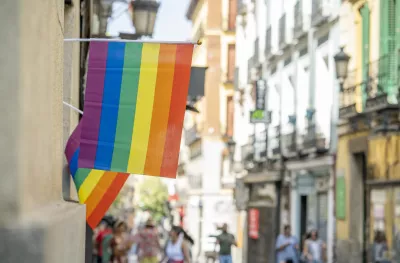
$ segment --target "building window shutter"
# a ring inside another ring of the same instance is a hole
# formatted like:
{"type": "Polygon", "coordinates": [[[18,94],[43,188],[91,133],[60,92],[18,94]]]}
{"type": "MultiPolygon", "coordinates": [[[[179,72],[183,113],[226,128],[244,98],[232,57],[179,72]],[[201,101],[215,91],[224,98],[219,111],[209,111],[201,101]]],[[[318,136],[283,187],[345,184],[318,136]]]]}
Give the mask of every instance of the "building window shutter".
{"type": "Polygon", "coordinates": [[[360,10],[361,15],[362,19],[362,78],[364,85],[362,85],[362,107],[364,110],[366,99],[367,99],[366,88],[367,82],[369,78],[369,55],[370,47],[369,49],[370,41],[370,12],[369,7],[367,2],[360,10]]]}
{"type": "Polygon", "coordinates": [[[237,8],[237,1],[235,0],[229,0],[229,6],[228,23],[228,30],[232,31],[235,30],[236,26],[236,22],[237,8]]]}
{"type": "Polygon", "coordinates": [[[227,77],[228,81],[233,82],[235,73],[235,44],[229,44],[228,47],[228,59],[227,64],[228,62],[227,69],[227,77]]]}
{"type": "Polygon", "coordinates": [[[226,135],[229,136],[233,136],[234,122],[234,103],[233,96],[228,96],[227,99],[227,124],[226,135]]]}
{"type": "Polygon", "coordinates": [[[382,90],[390,97],[394,94],[396,90],[397,70],[397,62],[396,41],[396,27],[398,27],[396,20],[396,9],[399,9],[396,6],[395,0],[387,0],[385,1],[380,1],[380,50],[379,73],[379,84],[382,90]]]}

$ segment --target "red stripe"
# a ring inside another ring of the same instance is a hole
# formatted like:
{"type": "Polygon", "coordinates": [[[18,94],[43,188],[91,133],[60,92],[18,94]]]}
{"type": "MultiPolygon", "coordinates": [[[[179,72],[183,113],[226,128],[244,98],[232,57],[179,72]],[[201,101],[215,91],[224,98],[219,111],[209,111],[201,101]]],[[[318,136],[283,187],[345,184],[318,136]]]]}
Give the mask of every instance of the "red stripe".
{"type": "Polygon", "coordinates": [[[181,137],[183,122],[190,79],[191,65],[193,50],[193,44],[182,44],[177,46],[173,85],[171,100],[170,104],[168,124],[166,137],[167,139],[164,146],[164,153],[160,173],[161,176],[172,178],[175,178],[178,164],[178,160],[181,137]]]}
{"type": "Polygon", "coordinates": [[[94,229],[99,223],[115,199],[129,176],[129,174],[125,173],[118,173],[110,186],[105,193],[96,207],[92,212],[90,216],[87,218],[87,222],[92,229],[94,229]]]}

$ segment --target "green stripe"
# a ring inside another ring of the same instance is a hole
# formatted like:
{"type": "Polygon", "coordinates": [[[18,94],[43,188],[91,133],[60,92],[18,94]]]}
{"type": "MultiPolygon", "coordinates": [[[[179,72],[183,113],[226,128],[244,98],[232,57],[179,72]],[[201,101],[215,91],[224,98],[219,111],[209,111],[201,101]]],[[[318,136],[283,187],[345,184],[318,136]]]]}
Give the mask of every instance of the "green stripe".
{"type": "Polygon", "coordinates": [[[122,78],[121,91],[116,132],[111,168],[112,171],[126,172],[130,153],[132,135],[136,108],[136,104],[138,89],[138,85],[140,73],[142,47],[142,43],[126,43],[125,51],[123,75],[122,78]]]}
{"type": "Polygon", "coordinates": [[[91,169],[83,168],[79,168],[76,173],[74,177],[74,182],[78,193],[80,187],[91,171],[91,169]]]}

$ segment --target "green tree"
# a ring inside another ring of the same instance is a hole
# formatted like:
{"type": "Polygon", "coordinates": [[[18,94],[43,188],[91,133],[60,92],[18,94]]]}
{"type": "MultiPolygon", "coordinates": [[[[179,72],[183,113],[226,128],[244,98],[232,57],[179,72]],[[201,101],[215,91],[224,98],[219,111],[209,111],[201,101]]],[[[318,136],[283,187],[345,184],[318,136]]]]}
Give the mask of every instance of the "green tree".
{"type": "Polygon", "coordinates": [[[159,221],[162,217],[167,215],[167,208],[166,204],[168,200],[168,191],[167,186],[163,183],[159,177],[147,177],[138,185],[139,199],[139,206],[141,210],[150,212],[152,216],[155,221],[159,221]]]}

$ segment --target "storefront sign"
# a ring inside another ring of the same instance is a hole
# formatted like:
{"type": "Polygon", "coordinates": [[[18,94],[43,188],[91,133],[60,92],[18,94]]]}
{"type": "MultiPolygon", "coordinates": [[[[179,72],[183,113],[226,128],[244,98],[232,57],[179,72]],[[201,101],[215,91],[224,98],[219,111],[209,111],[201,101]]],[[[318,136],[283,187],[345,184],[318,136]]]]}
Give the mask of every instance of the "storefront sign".
{"type": "Polygon", "coordinates": [[[250,238],[254,239],[258,239],[259,235],[259,210],[254,208],[250,209],[249,210],[249,231],[248,233],[250,238]]]}
{"type": "Polygon", "coordinates": [[[256,110],[265,110],[266,102],[265,104],[266,92],[266,84],[265,80],[261,79],[257,81],[256,88],[256,110]]]}
{"type": "Polygon", "coordinates": [[[338,175],[336,179],[336,218],[339,219],[344,220],[346,217],[346,187],[344,173],[339,173],[339,171],[338,170],[338,175]]]}
{"type": "Polygon", "coordinates": [[[250,111],[250,123],[255,124],[255,123],[259,123],[270,124],[271,122],[271,111],[267,111],[264,109],[257,109],[259,110],[250,111]]]}

